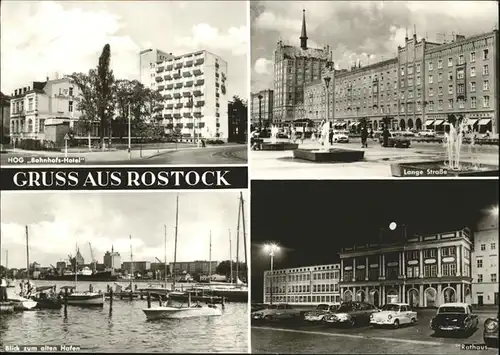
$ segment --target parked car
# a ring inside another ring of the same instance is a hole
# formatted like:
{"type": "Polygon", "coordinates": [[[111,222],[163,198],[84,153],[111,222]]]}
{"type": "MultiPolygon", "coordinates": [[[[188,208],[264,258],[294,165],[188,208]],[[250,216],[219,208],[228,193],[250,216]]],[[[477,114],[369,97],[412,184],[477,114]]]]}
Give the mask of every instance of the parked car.
{"type": "MultiPolygon", "coordinates": [[[[388,143],[388,147],[406,148],[410,147],[411,143],[411,142],[410,138],[401,135],[395,132],[389,132],[388,143]]],[[[379,137],[379,141],[382,146],[384,143],[384,139],[383,134],[379,137]]]]}
{"type": "Polygon", "coordinates": [[[372,304],[364,302],[353,301],[351,302],[346,302],[342,303],[338,309],[332,314],[325,316],[325,323],[336,325],[347,325],[352,327],[356,325],[366,324],[370,324],[370,318],[371,314],[379,311],[376,306],[372,304]]]}
{"type": "Polygon", "coordinates": [[[349,143],[349,137],[347,132],[343,131],[333,131],[332,142],[335,143],[349,143]]]}
{"type": "Polygon", "coordinates": [[[489,346],[499,347],[498,346],[499,342],[499,329],[498,325],[499,325],[498,317],[494,318],[488,318],[484,323],[483,339],[485,344],[489,346]]]}
{"type": "Polygon", "coordinates": [[[268,306],[268,305],[260,303],[252,303],[251,306],[251,313],[256,312],[260,310],[266,309],[268,306]]]}
{"type": "Polygon", "coordinates": [[[298,319],[301,315],[300,311],[287,304],[281,304],[277,305],[271,305],[267,308],[252,313],[250,317],[254,320],[264,320],[269,321],[298,319]]]}
{"type": "Polygon", "coordinates": [[[431,319],[430,324],[431,328],[437,335],[447,333],[461,333],[468,334],[473,332],[478,326],[478,316],[474,314],[471,306],[465,303],[446,303],[438,307],[436,316],[431,319]]]}
{"type": "Polygon", "coordinates": [[[276,136],[278,138],[284,139],[288,139],[289,138],[288,134],[287,134],[283,132],[278,132],[276,136]]]}
{"type": "Polygon", "coordinates": [[[429,130],[425,129],[427,130],[422,130],[418,132],[418,136],[421,137],[434,137],[436,136],[436,132],[433,130],[429,130]]]}
{"type": "Polygon", "coordinates": [[[378,313],[372,313],[370,317],[370,324],[375,327],[378,326],[385,326],[389,325],[396,328],[403,324],[415,324],[417,321],[417,312],[413,311],[408,303],[391,303],[383,306],[378,313]]]}
{"type": "Polygon", "coordinates": [[[399,134],[397,135],[400,135],[404,137],[408,137],[411,138],[416,136],[416,134],[414,132],[410,131],[402,131],[397,133],[399,134]]]}
{"type": "Polygon", "coordinates": [[[333,313],[339,308],[340,304],[335,304],[331,305],[325,304],[319,304],[314,311],[306,312],[304,316],[304,320],[310,322],[324,322],[326,316],[331,314],[333,313]]]}

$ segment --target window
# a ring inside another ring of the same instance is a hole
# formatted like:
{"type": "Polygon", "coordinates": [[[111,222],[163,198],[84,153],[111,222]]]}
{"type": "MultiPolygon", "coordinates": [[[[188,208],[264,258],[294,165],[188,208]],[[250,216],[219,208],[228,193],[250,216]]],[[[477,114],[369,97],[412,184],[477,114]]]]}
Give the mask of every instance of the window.
{"type": "Polygon", "coordinates": [[[471,52],[470,55],[470,62],[475,62],[475,52],[471,52]]]}
{"type": "Polygon", "coordinates": [[[483,275],[482,274],[478,274],[478,283],[482,283],[483,281],[483,275]]]}
{"type": "Polygon", "coordinates": [[[419,88],[417,88],[417,97],[420,97],[421,95],[421,89],[419,88]]]}
{"type": "Polygon", "coordinates": [[[489,98],[489,96],[484,96],[483,99],[483,107],[486,108],[490,107],[489,98]]]}
{"type": "Polygon", "coordinates": [[[416,79],[416,84],[419,85],[421,84],[421,81],[420,76],[417,76],[416,79]]]}
{"type": "Polygon", "coordinates": [[[475,67],[470,67],[470,75],[471,77],[475,77],[476,76],[476,72],[475,67]]]}
{"type": "Polygon", "coordinates": [[[438,82],[442,82],[443,80],[443,73],[438,73],[438,82]]]}
{"type": "Polygon", "coordinates": [[[416,66],[416,73],[420,73],[421,67],[420,63],[419,65],[418,63],[416,66]]]}
{"type": "Polygon", "coordinates": [[[483,266],[483,260],[481,259],[477,259],[477,268],[482,268],[483,266]]]}
{"type": "Polygon", "coordinates": [[[453,86],[454,85],[450,84],[448,86],[448,94],[453,94],[453,86]]]}
{"type": "Polygon", "coordinates": [[[438,60],[437,64],[437,68],[440,69],[442,69],[443,65],[443,61],[441,60],[442,59],[438,60]]]}
{"type": "Polygon", "coordinates": [[[436,277],[437,275],[437,265],[435,264],[431,265],[424,265],[424,277],[436,277]]]}
{"type": "Polygon", "coordinates": [[[433,97],[432,96],[434,95],[434,92],[433,88],[429,88],[429,96],[433,97]]]}
{"type": "Polygon", "coordinates": [[[477,102],[476,97],[471,97],[471,108],[476,108],[477,106],[477,102]]]}
{"type": "Polygon", "coordinates": [[[476,82],[470,82],[470,90],[471,92],[475,92],[476,90],[476,82]]]}
{"type": "Polygon", "coordinates": [[[488,49],[484,49],[483,52],[483,60],[488,60],[489,58],[489,51],[488,49]]]}
{"type": "Polygon", "coordinates": [[[461,68],[457,70],[457,79],[464,79],[464,68],[461,68]]]}
{"type": "Polygon", "coordinates": [[[433,82],[433,75],[429,75],[429,83],[432,84],[433,82]]]}
{"type": "Polygon", "coordinates": [[[483,251],[487,250],[486,249],[486,244],[481,244],[480,246],[480,250],[483,251]]]}
{"type": "Polygon", "coordinates": [[[491,282],[497,282],[497,275],[498,274],[494,273],[490,275],[491,279],[491,282]]]}
{"type": "Polygon", "coordinates": [[[408,74],[413,74],[413,67],[412,66],[408,66],[408,70],[407,68],[408,74]]]}
{"type": "Polygon", "coordinates": [[[438,110],[442,110],[443,108],[443,100],[439,100],[438,103],[438,110]]]}
{"type": "Polygon", "coordinates": [[[484,65],[483,68],[483,75],[488,75],[489,73],[489,69],[488,65],[484,65]]]}
{"type": "Polygon", "coordinates": [[[428,63],[428,68],[429,70],[433,70],[433,63],[431,62],[428,63]]]}
{"type": "Polygon", "coordinates": [[[491,243],[490,248],[492,249],[490,250],[495,250],[496,248],[496,243],[491,243]]]}
{"type": "Polygon", "coordinates": [[[73,101],[69,101],[68,104],[68,110],[69,112],[73,112],[73,101]]]}
{"type": "Polygon", "coordinates": [[[401,76],[404,76],[405,75],[405,71],[404,67],[401,67],[400,73],[401,71],[401,76]]]}
{"type": "Polygon", "coordinates": [[[408,81],[408,86],[413,86],[413,79],[409,78],[408,81]]]}
{"type": "Polygon", "coordinates": [[[69,90],[69,96],[73,96],[73,87],[70,87],[69,90]]]}
{"type": "Polygon", "coordinates": [[[451,81],[453,80],[453,76],[452,72],[448,72],[448,80],[451,81]]]}
{"type": "Polygon", "coordinates": [[[407,268],[406,277],[409,278],[418,278],[419,276],[419,266],[408,266],[407,268]]]}
{"type": "Polygon", "coordinates": [[[489,89],[489,81],[487,80],[486,79],[483,83],[483,91],[488,91],[489,89]]]}
{"type": "Polygon", "coordinates": [[[442,266],[442,275],[445,276],[456,276],[456,263],[443,263],[442,266]]]}
{"type": "Polygon", "coordinates": [[[448,67],[452,67],[453,65],[453,60],[450,56],[450,58],[448,58],[448,67]]]}
{"type": "Polygon", "coordinates": [[[33,98],[29,98],[28,101],[28,111],[32,111],[33,109],[33,98]]]}
{"type": "Polygon", "coordinates": [[[453,99],[448,99],[448,107],[449,109],[453,109],[453,99]]]}
{"type": "Polygon", "coordinates": [[[463,84],[458,84],[457,87],[457,92],[458,94],[462,94],[464,93],[465,85],[463,84]]]}
{"type": "Polygon", "coordinates": [[[459,55],[458,64],[460,65],[464,64],[464,55],[459,55]]]}

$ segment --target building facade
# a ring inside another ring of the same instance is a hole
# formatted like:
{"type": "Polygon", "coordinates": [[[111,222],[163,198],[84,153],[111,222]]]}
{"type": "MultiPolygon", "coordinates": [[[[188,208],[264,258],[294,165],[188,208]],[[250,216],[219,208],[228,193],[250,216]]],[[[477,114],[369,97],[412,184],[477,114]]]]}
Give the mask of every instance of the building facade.
{"type": "Polygon", "coordinates": [[[228,103],[228,142],[236,142],[245,143],[247,142],[248,122],[248,106],[245,102],[237,100],[233,100],[228,103]]]}
{"type": "Polygon", "coordinates": [[[121,257],[119,253],[118,252],[114,252],[114,248],[112,245],[112,248],[111,252],[108,251],[104,254],[103,261],[105,268],[115,270],[119,270],[121,267],[121,257]]]}
{"type": "Polygon", "coordinates": [[[156,63],[165,61],[174,57],[172,53],[167,53],[158,49],[146,49],[139,52],[140,72],[140,82],[147,87],[151,87],[155,80],[155,73],[153,70],[156,63]]]}
{"type": "Polygon", "coordinates": [[[274,97],[274,91],[269,89],[265,89],[267,90],[262,90],[256,93],[252,93],[251,96],[250,110],[251,116],[251,126],[258,126],[267,127],[271,124],[276,123],[273,119],[273,113],[274,107],[273,103],[274,97]],[[262,98],[258,99],[260,95],[262,98]]]}
{"type": "Polygon", "coordinates": [[[322,303],[333,303],[340,302],[340,291],[339,287],[340,275],[340,264],[331,264],[329,265],[322,265],[283,269],[273,270],[273,274],[269,271],[264,271],[264,293],[263,298],[265,303],[270,303],[271,299],[271,282],[272,284],[272,303],[283,303],[307,305],[314,305],[322,303]]]}
{"type": "Polygon", "coordinates": [[[5,137],[9,137],[10,135],[10,101],[11,97],[0,92],[0,96],[1,118],[2,122],[1,131],[2,129],[1,134],[2,143],[5,143],[4,138],[5,137]]]}
{"type": "Polygon", "coordinates": [[[277,123],[295,120],[295,106],[304,102],[304,85],[320,78],[329,67],[333,67],[333,63],[331,60],[331,52],[329,46],[322,48],[309,48],[307,44],[308,37],[307,36],[305,16],[305,9],[303,13],[302,27],[300,39],[300,47],[284,44],[281,40],[277,42],[277,46],[274,55],[274,84],[273,113],[273,120],[277,123]]]}
{"type": "Polygon", "coordinates": [[[158,106],[159,112],[163,118],[163,124],[168,135],[176,133],[187,139],[201,136],[210,139],[216,139],[227,140],[229,135],[228,128],[227,62],[215,54],[203,50],[197,52],[185,54],[180,56],[173,56],[163,61],[154,63],[151,69],[154,79],[150,87],[160,92],[164,98],[164,102],[158,106]]]}
{"type": "Polygon", "coordinates": [[[472,281],[471,272],[471,254],[473,241],[470,229],[465,228],[457,231],[420,236],[409,236],[405,242],[397,242],[382,244],[375,244],[346,248],[340,253],[341,263],[341,277],[340,290],[343,301],[356,300],[369,302],[379,306],[387,303],[398,302],[407,302],[413,307],[435,307],[447,302],[464,302],[471,303],[472,296],[471,285],[472,281]]]}
{"type": "Polygon", "coordinates": [[[472,272],[473,282],[472,286],[473,294],[473,298],[472,303],[479,306],[486,305],[499,305],[498,274],[498,215],[491,215],[483,218],[479,224],[477,230],[474,234],[474,249],[472,265],[472,272]]]}
{"type": "Polygon", "coordinates": [[[128,271],[129,272],[133,272],[134,274],[139,273],[144,274],[151,269],[151,262],[147,261],[136,261],[130,262],[132,261],[125,261],[127,262],[123,262],[121,266],[122,270],[128,271]]]}
{"type": "Polygon", "coordinates": [[[204,275],[215,274],[216,269],[219,262],[215,261],[192,261],[190,262],[178,262],[169,264],[170,268],[175,275],[178,275],[183,273],[196,274],[204,275]]]}

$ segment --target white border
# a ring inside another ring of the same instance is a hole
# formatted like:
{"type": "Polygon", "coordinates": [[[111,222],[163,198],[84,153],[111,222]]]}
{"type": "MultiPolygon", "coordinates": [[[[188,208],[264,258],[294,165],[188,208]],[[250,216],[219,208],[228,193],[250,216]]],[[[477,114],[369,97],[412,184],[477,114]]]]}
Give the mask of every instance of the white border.
{"type": "Polygon", "coordinates": [[[248,211],[246,220],[248,221],[247,227],[248,235],[247,239],[248,243],[247,254],[247,283],[249,291],[248,294],[247,310],[248,332],[247,338],[248,348],[248,353],[252,353],[251,340],[251,319],[250,315],[252,298],[251,286],[251,240],[252,242],[251,233],[251,175],[251,162],[250,136],[251,114],[250,110],[251,100],[251,83],[252,73],[251,50],[251,31],[250,0],[246,0],[247,20],[248,49],[247,56],[247,134],[247,164],[248,184],[247,188],[248,194],[248,203],[242,207],[248,206],[247,212],[248,211]]]}

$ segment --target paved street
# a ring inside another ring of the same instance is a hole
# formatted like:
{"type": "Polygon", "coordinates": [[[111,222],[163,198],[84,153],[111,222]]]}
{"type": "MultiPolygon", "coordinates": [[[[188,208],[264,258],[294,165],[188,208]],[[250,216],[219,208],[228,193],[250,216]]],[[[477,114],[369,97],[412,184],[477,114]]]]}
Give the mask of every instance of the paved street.
{"type": "MultiPolygon", "coordinates": [[[[247,145],[237,144],[229,144],[213,146],[208,146],[204,148],[183,144],[176,147],[174,143],[169,146],[164,145],[160,148],[149,147],[143,150],[133,149],[130,161],[127,150],[101,151],[94,152],[71,150],[67,153],[69,158],[76,157],[81,157],[85,158],[85,165],[154,165],[171,165],[175,164],[184,165],[229,164],[247,164],[247,145]]],[[[64,153],[59,152],[25,151],[17,150],[0,155],[0,161],[2,166],[16,166],[8,163],[8,158],[17,156],[30,157],[64,157],[64,153]]],[[[29,164],[29,166],[35,166],[41,164],[29,164]]]]}
{"type": "MultiPolygon", "coordinates": [[[[343,353],[400,354],[457,354],[464,351],[460,349],[460,344],[483,344],[482,334],[484,321],[491,316],[495,316],[495,311],[479,313],[479,329],[468,337],[434,337],[429,325],[431,317],[435,314],[435,310],[419,311],[419,320],[415,326],[407,326],[397,329],[375,328],[367,326],[352,328],[338,328],[325,325],[293,324],[278,323],[274,324],[252,325],[251,333],[252,345],[252,351],[258,353],[343,353]]],[[[479,352],[485,354],[497,354],[497,348],[479,352]]]]}
{"type": "MultiPolygon", "coordinates": [[[[292,151],[251,151],[250,155],[251,175],[252,179],[328,179],[375,178],[391,178],[390,163],[445,159],[445,150],[442,144],[433,143],[413,142],[411,148],[384,148],[377,142],[369,140],[368,146],[365,150],[365,157],[363,161],[348,163],[316,163],[294,159],[292,151]]],[[[461,160],[466,161],[472,161],[473,157],[480,163],[498,165],[498,146],[474,146],[471,154],[467,145],[462,148],[461,160]]],[[[350,149],[361,149],[360,139],[352,139],[346,144],[333,144],[332,147],[350,149]]],[[[320,148],[319,144],[307,140],[299,147],[304,148],[320,148]]]]}

